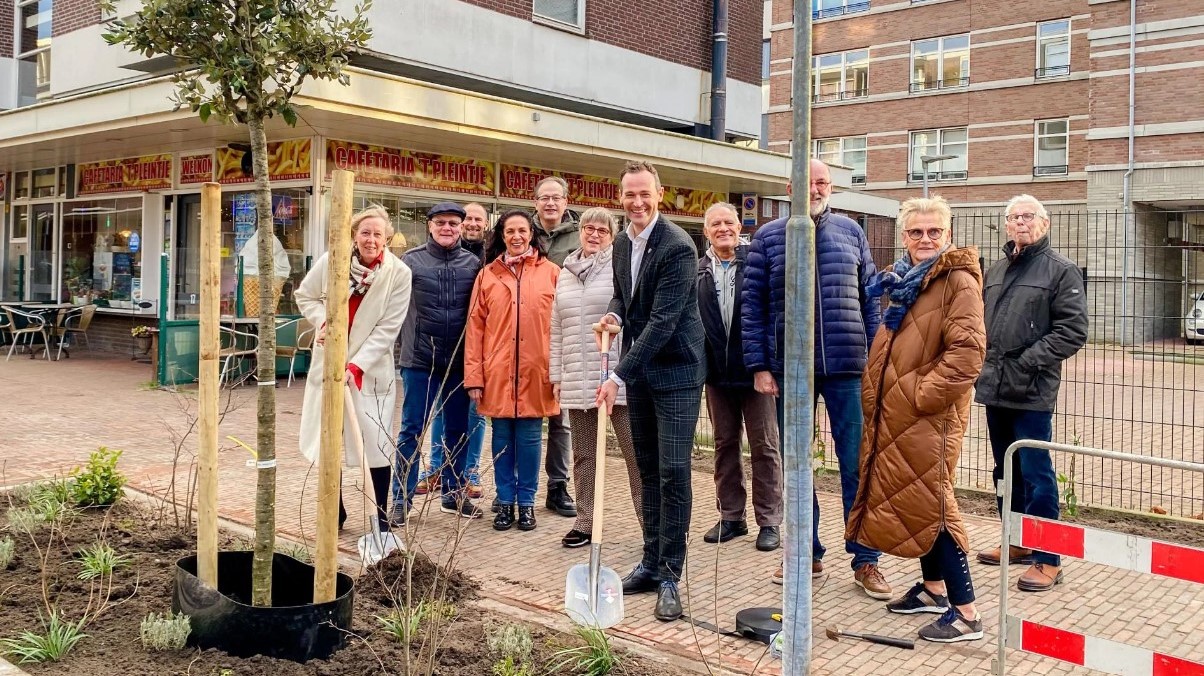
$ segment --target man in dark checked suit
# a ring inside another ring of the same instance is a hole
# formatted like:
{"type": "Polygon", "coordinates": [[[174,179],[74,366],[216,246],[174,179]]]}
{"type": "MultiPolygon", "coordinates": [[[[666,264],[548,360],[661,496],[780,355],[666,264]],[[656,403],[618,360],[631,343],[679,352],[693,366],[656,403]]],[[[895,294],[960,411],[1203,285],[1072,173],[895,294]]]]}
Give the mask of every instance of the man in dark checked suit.
{"type": "Polygon", "coordinates": [[[655,168],[645,161],[628,162],[621,175],[620,199],[629,223],[624,234],[616,238],[613,255],[614,295],[602,323],[622,325],[622,357],[608,381],[599,389],[598,404],[612,407],[619,386],[625,383],[633,439],[643,490],[644,549],[641,563],[623,580],[624,594],[658,591],[654,616],[661,621],[677,620],[683,613],[677,586],[684,564],[692,501],[690,462],[705,370],[703,348],[705,339],[694,288],[698,256],[696,246],[686,232],[657,213],[664,191],[655,168]]]}

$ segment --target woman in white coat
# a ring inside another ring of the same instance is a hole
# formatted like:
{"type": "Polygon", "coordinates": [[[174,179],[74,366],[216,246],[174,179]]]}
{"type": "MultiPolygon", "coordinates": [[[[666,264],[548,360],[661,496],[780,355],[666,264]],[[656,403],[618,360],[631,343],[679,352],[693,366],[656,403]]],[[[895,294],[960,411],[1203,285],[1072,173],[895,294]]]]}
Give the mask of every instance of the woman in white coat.
{"type": "MultiPolygon", "coordinates": [[[[396,369],[393,357],[393,347],[410,304],[411,270],[386,248],[395,230],[384,207],[372,205],[352,217],[353,248],[351,264],[346,379],[351,386],[365,453],[375,489],[374,499],[382,532],[388,530],[387,503],[395,445],[392,434],[396,395],[396,369]]],[[[324,253],[315,263],[295,293],[297,305],[308,321],[318,329],[304,395],[299,441],[301,453],[313,463],[318,459],[320,442],[326,309],[325,305],[329,255],[324,253]]],[[[358,466],[349,427],[344,425],[348,465],[358,466]]],[[[339,527],[346,520],[346,513],[340,496],[339,527]]]]}
{"type": "MultiPolygon", "coordinates": [[[[597,424],[596,393],[600,383],[601,354],[597,347],[592,326],[596,319],[605,314],[613,293],[612,244],[618,233],[618,226],[612,214],[604,208],[592,208],[581,215],[579,231],[580,247],[566,257],[558,278],[551,327],[550,358],[550,379],[561,406],[569,414],[573,460],[573,479],[578,507],[575,525],[562,540],[564,547],[580,547],[590,543],[593,518],[594,482],[597,424]]],[[[610,419],[626,463],[630,489],[637,517],[642,521],[641,502],[642,488],[634,453],[624,389],[620,388],[610,419]]],[[[617,365],[620,342],[616,336],[610,343],[610,364],[617,365]]]]}

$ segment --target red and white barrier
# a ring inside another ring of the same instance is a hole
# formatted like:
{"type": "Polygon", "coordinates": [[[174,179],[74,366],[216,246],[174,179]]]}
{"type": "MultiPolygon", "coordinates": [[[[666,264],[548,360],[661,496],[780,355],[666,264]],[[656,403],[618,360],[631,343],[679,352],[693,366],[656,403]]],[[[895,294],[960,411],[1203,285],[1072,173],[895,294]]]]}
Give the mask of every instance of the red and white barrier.
{"type": "Polygon", "coordinates": [[[1009,615],[1006,619],[1006,645],[1011,648],[1045,656],[1106,673],[1122,676],[1204,676],[1204,664],[1150,651],[1143,648],[1039,624],[1009,615]]]}
{"type": "Polygon", "coordinates": [[[1103,565],[1197,583],[1204,583],[1204,550],[1123,534],[1012,513],[1012,533],[1019,534],[1018,546],[1080,559],[1103,565]]]}

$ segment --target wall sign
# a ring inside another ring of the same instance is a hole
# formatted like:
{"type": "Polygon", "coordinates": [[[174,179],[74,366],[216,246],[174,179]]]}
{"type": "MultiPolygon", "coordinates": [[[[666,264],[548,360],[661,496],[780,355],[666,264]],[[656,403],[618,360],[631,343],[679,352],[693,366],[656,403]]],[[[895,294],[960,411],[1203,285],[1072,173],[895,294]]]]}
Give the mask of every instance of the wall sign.
{"type": "Polygon", "coordinates": [[[145,156],[79,164],[76,169],[78,184],[77,195],[87,195],[118,192],[147,191],[171,188],[172,155],[167,154],[145,156]]]}
{"type": "Polygon", "coordinates": [[[604,207],[615,209],[620,208],[619,193],[620,186],[617,179],[564,172],[507,164],[502,164],[500,171],[500,197],[533,201],[535,197],[535,189],[540,180],[549,176],[557,176],[565,180],[568,185],[568,201],[571,205],[604,207]]]}
{"type": "Polygon", "coordinates": [[[190,155],[180,155],[179,183],[182,185],[195,184],[213,181],[213,153],[190,155]]]}
{"type": "Polygon", "coordinates": [[[476,159],[412,151],[404,149],[334,140],[328,140],[326,148],[328,180],[333,169],[352,170],[358,183],[483,195],[494,195],[495,163],[476,159]]]}
{"type": "MultiPolygon", "coordinates": [[[[267,144],[269,179],[273,181],[303,180],[310,179],[312,170],[312,141],[308,138],[273,142],[267,144]]],[[[245,151],[223,147],[216,150],[215,159],[217,181],[223,184],[238,184],[255,182],[253,173],[250,169],[250,157],[244,162],[245,151]]]]}

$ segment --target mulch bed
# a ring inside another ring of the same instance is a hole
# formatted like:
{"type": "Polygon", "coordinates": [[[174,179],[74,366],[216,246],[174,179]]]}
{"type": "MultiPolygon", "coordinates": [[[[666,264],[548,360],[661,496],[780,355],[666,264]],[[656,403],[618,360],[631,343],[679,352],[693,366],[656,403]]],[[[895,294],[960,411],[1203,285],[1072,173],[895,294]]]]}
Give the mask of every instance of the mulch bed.
{"type": "MultiPolygon", "coordinates": [[[[29,535],[9,527],[8,511],[16,504],[8,496],[0,495],[0,537],[13,537],[16,557],[6,570],[0,570],[0,638],[11,637],[24,630],[40,632],[48,603],[69,620],[78,620],[88,607],[90,583],[76,578],[81,569],[76,552],[103,536],[118,553],[131,557],[130,565],[118,569],[113,578],[111,606],[85,628],[86,637],[58,663],[28,663],[19,666],[31,674],[156,675],[186,674],[208,676],[289,675],[358,676],[405,673],[405,646],[382,629],[376,617],[385,615],[406,597],[406,574],[403,556],[393,555],[357,579],[352,632],[347,644],[330,659],[301,664],[263,657],[235,658],[214,649],[149,652],[139,641],[139,625],[149,612],[169,612],[176,560],[194,553],[195,538],[163,525],[148,509],[126,500],[109,509],[78,510],[63,522],[62,532],[47,549],[48,527],[34,530],[43,552],[40,556],[29,535]],[[42,556],[46,559],[44,596],[42,556]]],[[[478,586],[472,579],[456,570],[449,574],[421,555],[414,563],[410,585],[415,603],[438,585],[442,601],[454,605],[455,616],[441,626],[433,669],[428,666],[429,647],[420,653],[420,645],[432,640],[431,626],[424,624],[410,646],[410,674],[486,675],[499,658],[487,648],[486,630],[514,620],[474,604],[478,586]]],[[[532,675],[547,673],[558,661],[556,650],[583,644],[579,638],[528,624],[534,642],[532,675]]],[[[631,654],[626,654],[614,673],[635,676],[664,676],[681,672],[631,654]]],[[[244,541],[222,534],[221,550],[244,548],[244,541]]]]}

